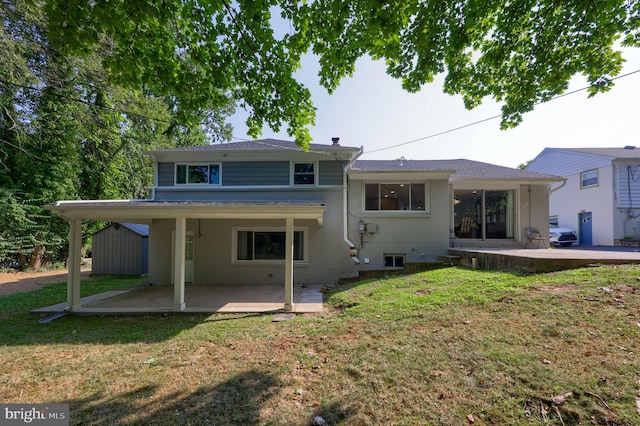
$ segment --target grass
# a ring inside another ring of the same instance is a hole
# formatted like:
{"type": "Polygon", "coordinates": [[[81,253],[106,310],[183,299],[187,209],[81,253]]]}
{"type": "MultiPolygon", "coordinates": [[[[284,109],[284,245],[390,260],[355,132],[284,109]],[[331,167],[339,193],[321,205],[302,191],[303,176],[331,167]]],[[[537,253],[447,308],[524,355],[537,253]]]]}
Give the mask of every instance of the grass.
{"type": "MultiPolygon", "coordinates": [[[[327,296],[327,312],[319,315],[300,315],[291,321],[272,323],[273,315],[172,315],[104,317],[66,317],[48,324],[38,324],[28,310],[65,300],[65,284],[48,286],[42,290],[0,298],[0,362],[4,366],[0,381],[0,400],[7,403],[70,403],[72,424],[102,425],[157,424],[197,425],[220,424],[310,425],[315,416],[322,416],[328,424],[361,425],[396,424],[480,424],[568,425],[577,424],[632,425],[640,421],[635,399],[640,396],[640,268],[635,266],[589,268],[539,275],[449,268],[407,276],[368,281],[337,288],[327,296]],[[554,404],[552,397],[570,393],[563,405],[554,404]]],[[[115,285],[114,281],[94,281],[82,287],[97,292],[115,285]]]]}

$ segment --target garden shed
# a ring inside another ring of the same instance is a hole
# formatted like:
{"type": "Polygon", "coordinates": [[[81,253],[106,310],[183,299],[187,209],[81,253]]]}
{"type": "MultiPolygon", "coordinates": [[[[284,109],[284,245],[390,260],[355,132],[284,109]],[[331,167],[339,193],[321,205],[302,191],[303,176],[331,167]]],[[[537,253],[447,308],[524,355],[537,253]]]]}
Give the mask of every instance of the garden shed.
{"type": "Polygon", "coordinates": [[[139,276],[148,274],[149,253],[148,244],[148,238],[149,232],[148,225],[125,223],[114,223],[92,235],[92,275],[122,275],[139,276]]]}

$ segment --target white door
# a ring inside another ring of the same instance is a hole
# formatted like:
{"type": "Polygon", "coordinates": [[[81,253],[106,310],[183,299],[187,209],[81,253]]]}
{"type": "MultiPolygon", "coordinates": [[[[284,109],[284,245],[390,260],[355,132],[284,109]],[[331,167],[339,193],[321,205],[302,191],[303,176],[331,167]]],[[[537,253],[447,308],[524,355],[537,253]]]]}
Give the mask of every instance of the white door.
{"type": "Polygon", "coordinates": [[[185,282],[190,283],[194,283],[194,235],[192,231],[188,231],[186,235],[185,248],[185,282]]]}
{"type": "MultiPolygon", "coordinates": [[[[187,231],[185,237],[185,283],[194,283],[194,235],[193,231],[187,231]]],[[[171,262],[171,283],[174,284],[175,268],[175,231],[172,231],[171,262]]]]}

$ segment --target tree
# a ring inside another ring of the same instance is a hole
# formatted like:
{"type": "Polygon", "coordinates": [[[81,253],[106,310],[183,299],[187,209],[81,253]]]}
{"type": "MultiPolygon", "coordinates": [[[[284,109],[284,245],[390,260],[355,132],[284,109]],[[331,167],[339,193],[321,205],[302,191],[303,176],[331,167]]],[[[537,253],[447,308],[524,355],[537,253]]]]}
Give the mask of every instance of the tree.
{"type": "Polygon", "coordinates": [[[572,76],[585,75],[591,85],[590,95],[609,90],[613,85],[611,78],[619,74],[624,59],[614,46],[619,42],[624,46],[640,47],[640,2],[624,0],[585,1],[527,0],[474,0],[424,1],[416,0],[366,1],[321,0],[302,2],[287,0],[254,1],[150,0],[107,2],[73,2],[73,7],[61,0],[45,0],[45,10],[49,18],[49,35],[55,46],[67,53],[84,54],[100,49],[99,34],[105,34],[111,42],[109,49],[103,50],[105,67],[113,79],[129,87],[148,88],[151,92],[174,97],[182,120],[194,119],[201,110],[214,109],[230,99],[249,111],[248,125],[253,136],[257,136],[265,123],[276,131],[284,124],[302,147],[310,140],[308,126],[314,123],[314,110],[308,90],[295,80],[294,73],[299,69],[301,56],[308,52],[316,53],[321,65],[319,80],[330,92],[336,88],[342,78],[353,73],[356,60],[365,55],[386,61],[388,75],[401,79],[406,90],[415,91],[441,73],[446,73],[444,92],[462,95],[467,109],[479,105],[485,97],[492,97],[502,104],[502,128],[517,125],[536,103],[545,101],[565,91],[572,76]]]}
{"type": "MultiPolygon", "coordinates": [[[[167,96],[157,96],[148,91],[122,87],[107,77],[98,53],[90,52],[81,56],[63,54],[51,44],[46,35],[46,17],[41,8],[26,0],[0,1],[0,44],[0,53],[0,180],[0,260],[18,257],[23,268],[36,268],[44,261],[65,258],[66,221],[43,210],[42,205],[65,199],[145,198],[153,180],[152,161],[143,154],[145,150],[205,144],[212,139],[224,139],[231,136],[221,117],[227,114],[226,109],[199,111],[200,120],[204,125],[188,127],[178,123],[175,100],[167,96]]],[[[102,223],[84,222],[82,235],[89,236],[101,227],[102,223]]],[[[100,44],[104,49],[109,43],[101,34],[100,44]]]]}

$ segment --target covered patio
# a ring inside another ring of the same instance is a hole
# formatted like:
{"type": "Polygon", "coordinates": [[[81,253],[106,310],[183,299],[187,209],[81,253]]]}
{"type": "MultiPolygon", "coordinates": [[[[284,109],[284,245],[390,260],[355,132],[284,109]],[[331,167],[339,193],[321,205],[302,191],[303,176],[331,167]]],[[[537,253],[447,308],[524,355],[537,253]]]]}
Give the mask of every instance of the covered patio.
{"type": "Polygon", "coordinates": [[[294,288],[294,228],[296,220],[316,220],[321,227],[326,205],[319,201],[284,201],[274,202],[204,201],[200,202],[129,200],[111,201],[62,201],[44,207],[68,221],[70,225],[67,291],[67,301],[55,307],[56,312],[87,313],[127,312],[132,313],[159,312],[256,312],[282,310],[289,312],[302,312],[304,300],[313,300],[317,303],[318,290],[315,296],[306,296],[303,286],[294,288]],[[285,231],[284,278],[282,285],[241,285],[227,286],[187,285],[185,279],[186,225],[187,219],[221,219],[280,220],[285,231]],[[175,242],[173,250],[172,285],[151,285],[110,292],[88,298],[80,298],[80,273],[83,220],[96,220],[150,224],[159,219],[175,221],[175,242]]]}
{"type": "MultiPolygon", "coordinates": [[[[179,312],[190,313],[280,312],[284,310],[285,294],[284,287],[277,285],[259,285],[188,285],[185,289],[185,308],[179,312]]],[[[174,312],[173,305],[173,286],[143,285],[111,291],[80,299],[80,307],[72,312],[79,314],[102,315],[160,313],[174,312]]],[[[323,296],[320,286],[295,286],[291,313],[311,313],[323,311],[323,296]]],[[[31,311],[37,314],[55,314],[68,311],[66,302],[31,311]]]]}

